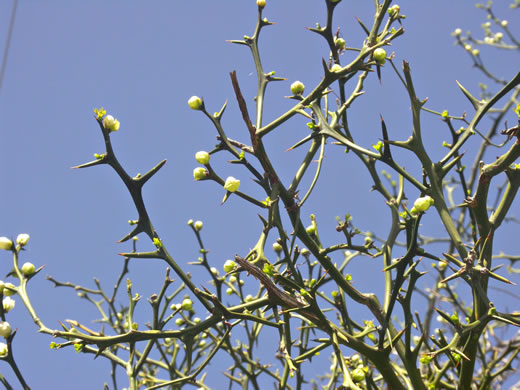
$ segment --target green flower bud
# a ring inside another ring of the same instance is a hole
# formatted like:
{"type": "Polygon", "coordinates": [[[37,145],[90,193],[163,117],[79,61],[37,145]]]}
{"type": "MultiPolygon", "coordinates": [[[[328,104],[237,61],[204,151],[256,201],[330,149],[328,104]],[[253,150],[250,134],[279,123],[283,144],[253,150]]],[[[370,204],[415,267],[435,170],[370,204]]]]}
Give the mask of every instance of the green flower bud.
{"type": "Polygon", "coordinates": [[[11,240],[6,237],[0,237],[0,250],[11,250],[13,243],[11,240]]]}
{"type": "Polygon", "coordinates": [[[305,87],[303,83],[299,81],[296,81],[291,84],[290,89],[294,96],[295,95],[301,95],[304,91],[305,87]]]}
{"type": "Polygon", "coordinates": [[[194,319],[193,317],[193,321],[195,324],[199,324],[201,321],[201,319],[199,317],[195,317],[194,319]]]}
{"type": "Polygon", "coordinates": [[[30,237],[29,234],[19,234],[17,237],[16,241],[18,245],[19,245],[22,247],[26,245],[27,245],[28,242],[30,237]]]}
{"type": "Polygon", "coordinates": [[[26,277],[31,275],[34,274],[35,270],[35,265],[29,262],[27,262],[22,265],[21,270],[22,272],[26,277]]]}
{"type": "Polygon", "coordinates": [[[344,50],[346,46],[346,42],[343,38],[339,37],[337,37],[334,39],[334,43],[336,47],[340,50],[344,50]]]}
{"type": "Polygon", "coordinates": [[[272,277],[274,276],[274,272],[275,270],[274,266],[269,263],[265,263],[263,267],[263,272],[272,277]]]}
{"type": "Polygon", "coordinates": [[[236,266],[236,263],[232,260],[228,260],[224,263],[223,267],[225,272],[228,273],[234,270],[236,266]]]}
{"type": "Polygon", "coordinates": [[[424,365],[430,364],[430,363],[433,359],[434,358],[427,354],[423,354],[420,359],[420,363],[424,365]]]}
{"type": "Polygon", "coordinates": [[[429,196],[425,196],[417,199],[414,203],[413,208],[415,208],[417,212],[423,212],[427,211],[434,203],[434,199],[429,196]]]}
{"type": "Polygon", "coordinates": [[[244,301],[246,302],[250,302],[254,300],[254,297],[250,294],[249,294],[245,297],[244,301]]]}
{"type": "Polygon", "coordinates": [[[118,131],[120,127],[120,122],[111,115],[106,115],[103,121],[103,125],[106,130],[110,132],[118,131]]]}
{"type": "Polygon", "coordinates": [[[229,282],[231,283],[235,283],[237,280],[236,276],[232,275],[229,277],[229,282]]]}
{"type": "Polygon", "coordinates": [[[232,288],[228,288],[226,291],[227,296],[228,295],[232,295],[234,292],[232,288]]]}
{"type": "Polygon", "coordinates": [[[208,152],[204,151],[200,151],[195,154],[196,161],[201,164],[205,165],[209,164],[210,159],[210,155],[208,152]]]}
{"type": "Polygon", "coordinates": [[[182,326],[184,323],[184,319],[182,318],[177,318],[175,322],[177,326],[182,326]]]}
{"type": "Polygon", "coordinates": [[[365,371],[361,368],[357,368],[352,371],[351,375],[354,382],[360,382],[364,380],[365,378],[365,371]]]}
{"type": "Polygon", "coordinates": [[[224,185],[224,189],[225,189],[230,192],[235,192],[239,189],[240,185],[240,180],[236,179],[235,178],[230,176],[230,177],[227,178],[224,185]]]}
{"type": "Polygon", "coordinates": [[[274,242],[272,246],[273,250],[277,253],[281,253],[283,249],[282,245],[277,242],[274,242]]]}
{"type": "Polygon", "coordinates": [[[388,14],[389,12],[390,16],[394,17],[398,15],[400,11],[400,6],[398,5],[394,5],[388,9],[388,14]]]}
{"type": "Polygon", "coordinates": [[[379,48],[375,50],[374,49],[373,56],[374,59],[378,65],[382,65],[386,62],[386,58],[387,54],[385,50],[383,48],[379,48]]]}
{"type": "Polygon", "coordinates": [[[199,181],[204,179],[208,176],[209,172],[204,168],[200,167],[198,167],[193,170],[193,176],[195,181],[199,181]]]}
{"type": "Polygon", "coordinates": [[[196,96],[192,96],[188,101],[188,104],[191,109],[195,110],[199,110],[202,108],[203,104],[202,100],[200,97],[196,96]]]}
{"type": "Polygon", "coordinates": [[[188,298],[187,298],[183,300],[182,305],[183,310],[187,311],[191,311],[193,307],[193,302],[188,298]]]}
{"type": "Polygon", "coordinates": [[[266,5],[266,0],[257,0],[256,2],[258,7],[261,9],[263,9],[266,5]]]}
{"type": "Polygon", "coordinates": [[[451,354],[453,358],[457,363],[461,361],[461,355],[457,353],[453,352],[451,354]]]}
{"type": "Polygon", "coordinates": [[[306,228],[306,230],[307,234],[312,235],[314,235],[316,231],[316,228],[314,224],[310,225],[306,228]]]}
{"type": "Polygon", "coordinates": [[[203,228],[203,222],[201,221],[196,221],[193,225],[194,229],[198,232],[199,231],[203,228]]]}
{"type": "Polygon", "coordinates": [[[454,30],[453,35],[458,36],[460,36],[462,32],[463,31],[459,28],[458,28],[454,30]]]}

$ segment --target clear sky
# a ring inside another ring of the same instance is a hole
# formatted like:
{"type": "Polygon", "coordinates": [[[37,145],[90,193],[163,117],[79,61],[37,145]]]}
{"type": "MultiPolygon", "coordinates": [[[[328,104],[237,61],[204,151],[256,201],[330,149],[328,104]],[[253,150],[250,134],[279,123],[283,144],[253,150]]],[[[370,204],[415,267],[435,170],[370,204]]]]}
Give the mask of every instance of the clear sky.
{"type": "MultiPolygon", "coordinates": [[[[19,2],[3,86],[0,92],[0,166],[3,180],[0,186],[0,236],[16,237],[17,233],[29,233],[32,239],[22,259],[46,268],[28,285],[36,308],[47,326],[59,328],[58,320],[77,319],[91,326],[96,313],[91,305],[77,298],[72,290],[54,289],[45,275],[91,287],[96,276],[108,290],[113,286],[122,263],[117,253],[130,250],[130,245],[115,243],[129,231],[128,220],[137,216],[123,185],[107,166],[75,171],[70,167],[92,160],[93,154],[105,152],[101,134],[93,116],[93,108],[102,106],[121,121],[121,130],[111,136],[117,154],[130,174],[144,173],[164,158],[168,163],[143,191],[153,222],[174,258],[184,267],[199,256],[196,240],[185,222],[191,218],[204,221],[203,237],[216,268],[236,253],[243,255],[256,243],[260,225],[256,210],[234,196],[223,206],[219,205],[225,192],[214,183],[193,182],[194,154],[200,150],[210,150],[215,144],[215,130],[203,116],[189,109],[186,103],[191,95],[203,95],[209,112],[218,111],[227,98],[230,102],[223,121],[230,137],[246,141],[248,136],[237,108],[228,73],[236,69],[245,97],[252,108],[256,82],[253,63],[247,48],[225,42],[252,34],[257,15],[255,0],[143,1],[45,1],[27,0],[19,2]]],[[[418,96],[429,98],[428,108],[458,114],[473,111],[455,84],[456,79],[478,96],[478,82],[483,79],[463,50],[455,46],[451,34],[457,27],[481,37],[485,13],[476,9],[472,1],[448,1],[402,0],[400,4],[406,32],[386,52],[395,52],[396,63],[410,62],[418,96]]],[[[329,55],[323,39],[305,29],[325,20],[324,0],[268,0],[264,15],[277,24],[264,30],[260,43],[264,67],[289,81],[269,85],[265,119],[274,119],[294,104],[286,99],[291,81],[302,80],[310,91],[322,76],[321,59],[329,55]]],[[[379,195],[370,192],[359,163],[338,149],[328,148],[320,190],[314,193],[301,214],[315,213],[328,243],[337,241],[334,217],[351,213],[358,228],[384,234],[389,215],[379,195]]],[[[19,301],[7,320],[19,331],[14,341],[16,358],[33,388],[99,389],[110,378],[107,361],[75,353],[72,349],[50,351],[51,337],[39,334],[19,301]]],[[[357,101],[351,118],[362,143],[368,147],[380,139],[379,113],[385,118],[392,139],[405,139],[411,132],[411,116],[406,93],[389,64],[382,68],[382,84],[372,74],[365,86],[366,94],[357,101]]],[[[305,120],[295,120],[282,127],[266,141],[285,181],[292,177],[303,152],[284,152],[306,134],[305,120]]],[[[355,16],[371,24],[374,1],[343,0],[336,11],[335,26],[340,27],[348,46],[360,47],[363,37],[355,16]]],[[[130,263],[135,290],[144,297],[139,306],[143,325],[149,312],[147,298],[161,287],[165,265],[147,260],[130,263]]],[[[380,260],[364,259],[355,264],[352,273],[360,290],[369,291],[382,277],[380,260]]],[[[518,71],[518,56],[483,48],[482,54],[495,72],[508,80],[518,71]]],[[[245,172],[219,155],[215,160],[221,175],[240,178],[245,191],[262,196],[245,172]]],[[[449,139],[445,125],[435,116],[424,114],[429,139],[440,157],[442,139],[449,139]]],[[[0,2],[0,47],[3,53],[13,1],[0,2]]],[[[512,31],[518,32],[518,11],[509,9],[505,1],[496,3],[497,16],[509,20],[512,31]]],[[[0,273],[7,274],[11,267],[9,253],[0,253],[0,273]]],[[[425,218],[425,233],[434,234],[439,223],[435,216],[425,218]]],[[[506,232],[500,242],[505,251],[519,251],[506,232]]],[[[11,379],[7,365],[0,363],[0,373],[11,379]]],[[[413,200],[418,194],[410,187],[408,197],[413,200]]],[[[519,217],[517,200],[512,212],[519,217]]],[[[273,356],[275,348],[265,351],[266,356],[273,356]]],[[[344,54],[342,64],[353,55],[344,54]]],[[[409,171],[417,174],[410,160],[409,171]]],[[[151,246],[142,240],[142,249],[151,246]]]]}

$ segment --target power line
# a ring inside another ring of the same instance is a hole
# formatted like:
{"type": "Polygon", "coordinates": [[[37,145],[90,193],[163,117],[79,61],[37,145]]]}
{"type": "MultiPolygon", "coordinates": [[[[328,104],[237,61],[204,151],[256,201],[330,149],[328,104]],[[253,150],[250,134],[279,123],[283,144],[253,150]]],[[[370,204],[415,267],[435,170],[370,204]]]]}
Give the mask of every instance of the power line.
{"type": "Polygon", "coordinates": [[[6,68],[9,51],[10,44],[12,36],[16,15],[18,0],[14,0],[13,8],[11,14],[9,25],[8,33],[6,43],[4,48],[4,52],[1,66],[0,71],[0,92],[3,85],[3,81],[6,68]]]}

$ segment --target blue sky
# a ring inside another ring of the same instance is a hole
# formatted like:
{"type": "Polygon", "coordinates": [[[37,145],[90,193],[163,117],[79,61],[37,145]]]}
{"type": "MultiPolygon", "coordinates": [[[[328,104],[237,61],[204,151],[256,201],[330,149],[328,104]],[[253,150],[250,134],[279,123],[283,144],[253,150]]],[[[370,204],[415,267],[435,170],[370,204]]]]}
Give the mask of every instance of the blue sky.
{"type": "MultiPolygon", "coordinates": [[[[112,288],[122,263],[117,253],[129,250],[129,245],[115,243],[129,231],[128,220],[136,217],[131,200],[115,174],[106,167],[72,171],[71,167],[92,160],[94,153],[104,153],[102,138],[91,110],[102,105],[121,122],[121,130],[111,136],[118,157],[130,174],[144,173],[164,158],[169,162],[144,190],[151,218],[173,257],[184,267],[198,257],[196,240],[185,222],[191,218],[204,221],[203,237],[217,268],[236,253],[244,255],[256,242],[260,226],[256,210],[234,196],[222,207],[223,190],[214,183],[193,182],[194,154],[199,150],[210,150],[216,144],[214,129],[203,116],[189,109],[186,103],[191,95],[203,95],[209,112],[218,111],[227,98],[230,102],[223,121],[230,138],[249,139],[238,112],[228,73],[235,69],[251,109],[257,83],[249,50],[225,41],[252,34],[257,13],[254,0],[198,1],[45,1],[20,1],[0,101],[0,166],[2,170],[0,236],[32,235],[29,246],[22,259],[46,268],[29,286],[38,313],[49,327],[59,327],[58,320],[77,319],[89,325],[96,313],[90,305],[76,298],[74,291],[53,288],[44,275],[92,287],[94,275],[108,289],[112,288]]],[[[402,0],[405,34],[386,50],[395,52],[397,65],[404,59],[410,62],[418,96],[430,98],[427,107],[456,114],[473,111],[455,84],[456,79],[478,96],[478,82],[483,78],[471,65],[470,57],[455,45],[451,32],[458,27],[481,36],[485,15],[470,2],[402,0]]],[[[329,55],[323,39],[305,29],[325,20],[325,2],[312,0],[268,1],[264,15],[277,24],[264,30],[261,41],[264,68],[289,81],[269,85],[265,119],[274,119],[294,104],[288,99],[290,82],[301,79],[310,91],[322,76],[321,58],[329,55]]],[[[329,244],[335,241],[335,216],[351,213],[358,228],[383,234],[389,217],[386,207],[365,181],[358,162],[329,145],[320,190],[311,197],[301,215],[316,214],[329,244]]],[[[17,360],[33,388],[99,388],[109,379],[107,362],[76,354],[73,350],[49,351],[50,337],[36,334],[36,329],[19,301],[7,320],[19,330],[14,342],[17,360]]],[[[391,138],[403,139],[410,134],[411,116],[405,92],[388,64],[382,70],[382,85],[373,74],[365,86],[366,94],[357,101],[351,117],[362,144],[369,146],[380,138],[379,113],[386,119],[391,138]]],[[[284,151],[306,134],[305,120],[295,119],[282,127],[265,141],[284,180],[290,180],[303,153],[284,151]]],[[[355,16],[371,24],[373,1],[351,0],[340,3],[334,19],[349,46],[359,46],[363,38],[355,16]]],[[[164,265],[149,261],[131,263],[131,278],[137,291],[146,298],[159,289],[164,275],[164,265]]],[[[375,280],[383,281],[380,260],[365,259],[353,265],[352,273],[362,291],[372,290],[375,280]]],[[[482,54],[493,71],[507,79],[517,73],[518,55],[483,49],[482,54]]],[[[214,162],[221,175],[240,178],[245,191],[262,196],[245,172],[219,155],[214,162]]],[[[441,141],[449,138],[445,126],[435,116],[423,114],[435,157],[442,155],[441,141]]],[[[3,52],[12,1],[0,3],[0,47],[3,52]]],[[[512,31],[517,31],[518,14],[504,2],[496,5],[496,15],[509,20],[512,31]]],[[[424,219],[425,234],[437,232],[439,223],[434,215],[424,219]]],[[[0,254],[4,275],[11,269],[8,252],[0,254]]],[[[518,248],[509,242],[509,232],[499,242],[507,252],[518,248]]],[[[144,319],[149,310],[144,298],[140,305],[144,319]]],[[[12,379],[6,365],[0,365],[0,373],[12,379]]],[[[404,155],[405,167],[417,171],[404,155]]],[[[408,198],[418,196],[410,187],[408,198]]],[[[518,200],[512,211],[518,217],[518,200]]],[[[345,53],[342,64],[352,57],[345,53]]],[[[142,249],[150,246],[141,239],[142,249]]]]}

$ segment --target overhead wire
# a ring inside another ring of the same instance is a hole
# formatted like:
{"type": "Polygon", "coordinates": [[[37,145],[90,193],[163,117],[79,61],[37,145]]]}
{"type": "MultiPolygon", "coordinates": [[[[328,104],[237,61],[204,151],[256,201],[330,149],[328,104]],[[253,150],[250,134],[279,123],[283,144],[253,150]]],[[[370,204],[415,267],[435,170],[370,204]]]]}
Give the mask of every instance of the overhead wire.
{"type": "Polygon", "coordinates": [[[2,88],[9,52],[10,45],[16,17],[16,13],[18,4],[18,0],[14,0],[13,7],[11,13],[8,31],[6,42],[3,55],[2,62],[0,69],[0,93],[2,88]]]}

